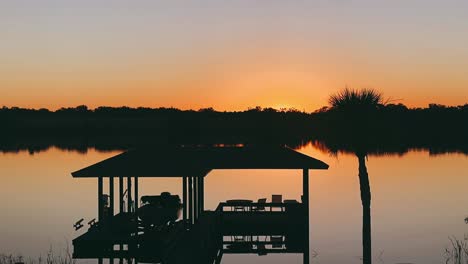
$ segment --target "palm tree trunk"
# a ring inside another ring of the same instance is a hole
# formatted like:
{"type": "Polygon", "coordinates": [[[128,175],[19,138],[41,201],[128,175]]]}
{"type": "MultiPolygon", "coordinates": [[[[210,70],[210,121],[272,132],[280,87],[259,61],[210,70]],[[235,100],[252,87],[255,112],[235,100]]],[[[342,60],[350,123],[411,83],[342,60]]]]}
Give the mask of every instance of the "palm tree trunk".
{"type": "Polygon", "coordinates": [[[363,264],[372,264],[371,236],[371,212],[370,208],[371,204],[371,196],[369,180],[365,161],[366,155],[364,154],[357,154],[359,162],[359,177],[361,198],[363,209],[363,220],[362,233],[363,255],[363,264]]]}

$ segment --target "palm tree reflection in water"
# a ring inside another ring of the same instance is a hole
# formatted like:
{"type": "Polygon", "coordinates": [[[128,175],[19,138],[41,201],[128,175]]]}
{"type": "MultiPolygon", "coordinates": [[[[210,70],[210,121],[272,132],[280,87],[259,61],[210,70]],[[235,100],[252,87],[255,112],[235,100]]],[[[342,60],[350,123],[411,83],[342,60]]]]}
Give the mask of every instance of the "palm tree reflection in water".
{"type": "Polygon", "coordinates": [[[359,179],[361,200],[363,209],[362,244],[363,246],[363,263],[368,264],[372,263],[371,224],[371,195],[369,179],[366,164],[369,142],[369,137],[372,133],[372,124],[377,116],[379,107],[384,106],[383,94],[371,89],[353,90],[347,88],[342,91],[329,97],[329,103],[335,116],[333,126],[341,131],[347,131],[333,140],[333,142],[325,142],[328,148],[335,153],[342,150],[354,153],[357,156],[359,165],[359,179]]]}

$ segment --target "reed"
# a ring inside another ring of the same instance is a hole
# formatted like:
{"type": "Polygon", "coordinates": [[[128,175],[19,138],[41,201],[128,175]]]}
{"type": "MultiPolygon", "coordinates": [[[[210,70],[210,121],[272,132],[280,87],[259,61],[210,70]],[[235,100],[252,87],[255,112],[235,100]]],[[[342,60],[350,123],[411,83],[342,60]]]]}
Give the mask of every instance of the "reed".
{"type": "Polygon", "coordinates": [[[468,264],[468,242],[465,240],[460,240],[455,237],[449,237],[450,245],[445,248],[444,256],[445,258],[445,263],[448,264],[468,264]]]}
{"type": "Polygon", "coordinates": [[[62,248],[59,252],[53,251],[52,245],[43,257],[43,254],[36,258],[30,257],[26,258],[20,254],[0,254],[0,264],[76,264],[76,260],[72,258],[72,253],[69,245],[67,244],[66,248],[62,248]]]}

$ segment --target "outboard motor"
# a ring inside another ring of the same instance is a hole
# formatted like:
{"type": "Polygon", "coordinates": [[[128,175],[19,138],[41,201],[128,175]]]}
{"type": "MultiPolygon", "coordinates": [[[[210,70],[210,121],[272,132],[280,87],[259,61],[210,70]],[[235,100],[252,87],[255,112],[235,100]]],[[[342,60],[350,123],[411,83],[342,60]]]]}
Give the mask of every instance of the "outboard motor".
{"type": "Polygon", "coordinates": [[[141,220],[143,225],[145,229],[159,229],[169,225],[177,220],[180,216],[182,206],[180,198],[178,195],[172,195],[168,192],[162,192],[161,195],[155,196],[145,196],[141,197],[141,201],[143,205],[138,210],[138,215],[141,220]]]}

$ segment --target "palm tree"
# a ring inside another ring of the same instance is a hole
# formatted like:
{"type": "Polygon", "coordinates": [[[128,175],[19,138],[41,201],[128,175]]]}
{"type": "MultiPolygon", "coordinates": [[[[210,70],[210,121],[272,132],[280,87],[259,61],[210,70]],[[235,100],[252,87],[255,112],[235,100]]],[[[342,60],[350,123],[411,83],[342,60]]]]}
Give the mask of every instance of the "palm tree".
{"type": "Polygon", "coordinates": [[[329,97],[329,102],[331,109],[338,117],[338,126],[342,129],[339,131],[346,131],[346,135],[342,136],[341,145],[349,151],[352,151],[357,156],[359,164],[359,174],[360,191],[363,210],[362,244],[363,244],[363,264],[372,264],[371,235],[371,195],[370,186],[366,164],[366,160],[368,149],[367,147],[369,143],[367,139],[371,130],[373,118],[379,107],[383,105],[384,103],[382,94],[372,89],[355,90],[347,88],[329,97]]]}

